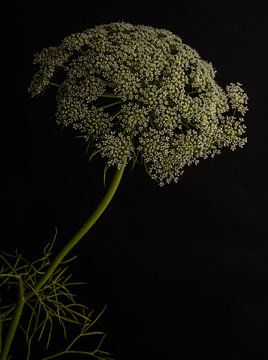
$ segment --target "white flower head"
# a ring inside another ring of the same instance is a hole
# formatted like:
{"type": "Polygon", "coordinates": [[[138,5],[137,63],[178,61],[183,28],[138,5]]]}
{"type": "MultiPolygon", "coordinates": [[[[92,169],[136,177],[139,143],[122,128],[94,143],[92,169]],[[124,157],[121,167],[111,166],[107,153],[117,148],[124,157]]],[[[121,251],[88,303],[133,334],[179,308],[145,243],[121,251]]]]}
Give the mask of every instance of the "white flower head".
{"type": "Polygon", "coordinates": [[[233,150],[244,145],[247,139],[242,137],[245,131],[243,116],[246,112],[248,97],[242,89],[240,83],[227,85],[225,92],[215,81],[216,72],[211,64],[201,59],[198,52],[182,42],[180,38],[168,30],[141,25],[134,25],[123,22],[116,22],[96,27],[67,37],[56,47],[48,47],[35,56],[34,63],[40,66],[28,88],[32,96],[40,94],[48,87],[57,85],[57,110],[56,115],[57,123],[63,126],[71,126],[93,144],[96,152],[100,152],[109,165],[114,165],[119,168],[125,163],[139,159],[145,166],[151,177],[161,185],[177,180],[183,172],[185,166],[198,163],[201,158],[213,157],[225,147],[233,150]]]}

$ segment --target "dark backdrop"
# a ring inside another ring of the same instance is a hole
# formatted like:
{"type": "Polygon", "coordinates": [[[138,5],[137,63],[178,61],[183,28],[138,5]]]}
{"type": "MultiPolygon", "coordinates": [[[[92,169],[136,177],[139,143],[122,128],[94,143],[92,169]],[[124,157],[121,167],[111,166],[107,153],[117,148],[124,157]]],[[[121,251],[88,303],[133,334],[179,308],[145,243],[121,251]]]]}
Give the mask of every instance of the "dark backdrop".
{"type": "Polygon", "coordinates": [[[2,56],[7,62],[2,68],[2,78],[7,77],[2,100],[1,141],[4,145],[1,164],[2,177],[1,196],[1,250],[12,251],[17,247],[27,256],[33,259],[39,256],[42,248],[53,236],[54,226],[58,227],[57,250],[61,247],[75,230],[82,224],[104,194],[102,179],[104,162],[96,158],[89,164],[85,152],[85,144],[67,130],[62,131],[55,125],[55,95],[52,91],[37,99],[29,99],[27,88],[35,69],[32,63],[33,54],[44,47],[53,45],[69,34],[100,24],[121,20],[169,29],[198,51],[203,58],[212,62],[218,71],[217,80],[222,85],[239,80],[250,97],[249,110],[246,116],[248,143],[244,149],[235,152],[227,151],[213,160],[202,161],[199,166],[189,168],[178,183],[161,188],[148,177],[143,168],[136,168],[131,172],[127,170],[113,202],[99,222],[72,253],[80,255],[73,266],[73,278],[89,283],[78,290],[81,300],[97,312],[107,303],[108,307],[99,326],[108,333],[104,346],[117,360],[152,359],[158,360],[193,359],[242,359],[246,357],[259,360],[267,358],[268,309],[267,278],[268,274],[267,147],[267,22],[265,10],[261,2],[229,1],[163,1],[158,3],[126,1],[100,1],[37,3],[33,5],[14,4],[2,12],[8,23],[2,31],[2,56]]]}

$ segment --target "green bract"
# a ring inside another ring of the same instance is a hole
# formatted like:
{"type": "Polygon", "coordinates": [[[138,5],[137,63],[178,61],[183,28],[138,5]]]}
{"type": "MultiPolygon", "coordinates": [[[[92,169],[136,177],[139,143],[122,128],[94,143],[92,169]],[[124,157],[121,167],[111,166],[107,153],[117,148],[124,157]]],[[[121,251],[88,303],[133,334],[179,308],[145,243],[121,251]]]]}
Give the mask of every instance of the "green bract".
{"type": "Polygon", "coordinates": [[[197,164],[201,158],[206,158],[220,153],[221,148],[227,147],[233,150],[246,144],[243,116],[247,110],[247,97],[239,83],[228,85],[224,91],[215,81],[215,71],[211,64],[201,59],[196,51],[182,42],[180,38],[167,30],[121,22],[116,22],[110,24],[97,26],[92,29],[66,37],[58,47],[50,47],[42,50],[35,58],[34,63],[40,66],[32,81],[29,90],[32,96],[42,93],[47,87],[56,85],[58,89],[56,118],[59,125],[71,126],[87,139],[96,148],[92,151],[98,152],[107,159],[107,165],[116,165],[118,169],[125,163],[132,161],[143,162],[151,177],[161,185],[178,180],[186,165],[197,164]]]}

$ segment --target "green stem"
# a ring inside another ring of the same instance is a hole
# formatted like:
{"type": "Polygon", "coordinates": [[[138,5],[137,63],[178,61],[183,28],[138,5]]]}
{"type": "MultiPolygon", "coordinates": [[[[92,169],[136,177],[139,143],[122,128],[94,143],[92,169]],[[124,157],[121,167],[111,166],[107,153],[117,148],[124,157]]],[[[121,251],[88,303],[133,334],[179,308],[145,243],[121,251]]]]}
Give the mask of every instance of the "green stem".
{"type": "Polygon", "coordinates": [[[18,295],[18,299],[14,315],[7,334],[2,353],[1,354],[0,360],[6,360],[15,334],[17,328],[19,323],[22,312],[25,302],[23,284],[22,280],[20,276],[17,277],[18,281],[18,288],[19,286],[18,295]]]}
{"type": "Polygon", "coordinates": [[[74,354],[79,355],[89,355],[96,358],[97,359],[101,360],[105,359],[101,356],[99,356],[91,352],[85,351],[73,350],[69,350],[71,351],[63,351],[46,357],[41,359],[42,360],[48,360],[53,359],[57,357],[59,357],[63,355],[74,354]]]}
{"type": "Polygon", "coordinates": [[[114,102],[101,107],[103,109],[104,109],[114,106],[118,104],[123,103],[123,102],[121,99],[120,101],[114,102]]]}
{"type": "Polygon", "coordinates": [[[2,343],[3,329],[3,322],[4,321],[0,320],[0,353],[1,355],[2,347],[2,343]]]}
{"type": "Polygon", "coordinates": [[[73,248],[77,244],[96,222],[100,217],[107,207],[111,201],[118,187],[123,174],[124,173],[125,165],[122,165],[120,169],[116,171],[113,179],[105,195],[95,210],[86,222],[73,236],[69,241],[61,250],[51,264],[45,275],[42,277],[35,287],[34,292],[32,291],[25,295],[25,299],[28,300],[45,284],[61,262],[66,256],[73,248]]]}
{"type": "Polygon", "coordinates": [[[23,282],[20,276],[16,276],[18,280],[19,289],[18,294],[18,299],[15,310],[14,315],[9,328],[1,354],[0,360],[6,360],[15,334],[21,317],[24,305],[33,295],[37,293],[40,288],[45,284],[61,262],[64,258],[83,237],[97,221],[105,210],[111,201],[120,183],[123,173],[124,173],[125,165],[122,165],[120,169],[116,171],[113,179],[106,193],[101,201],[95,210],[84,225],[77,231],[69,241],[61,250],[51,264],[45,275],[42,277],[35,287],[33,291],[28,291],[30,293],[24,294],[23,282]]]}
{"type": "Polygon", "coordinates": [[[53,82],[49,82],[50,85],[60,88],[63,86],[61,85],[53,82]]]}
{"type": "Polygon", "coordinates": [[[120,98],[116,95],[111,93],[105,93],[103,94],[99,97],[112,98],[120,98]]]}

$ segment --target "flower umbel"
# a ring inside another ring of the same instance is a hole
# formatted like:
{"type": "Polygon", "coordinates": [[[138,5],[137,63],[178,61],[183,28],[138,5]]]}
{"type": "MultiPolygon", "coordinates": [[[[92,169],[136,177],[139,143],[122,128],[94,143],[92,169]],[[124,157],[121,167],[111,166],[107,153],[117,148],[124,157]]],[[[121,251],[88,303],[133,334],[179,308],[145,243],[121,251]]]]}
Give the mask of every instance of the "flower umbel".
{"type": "Polygon", "coordinates": [[[181,39],[170,31],[142,25],[134,25],[122,22],[116,22],[91,28],[83,32],[67,36],[58,46],[44,49],[36,55],[34,61],[40,68],[34,76],[29,89],[32,96],[40,95],[46,88],[57,85],[57,110],[56,115],[57,123],[63,126],[71,126],[94,145],[93,151],[101,153],[106,159],[108,165],[114,165],[119,168],[125,163],[139,159],[146,167],[151,177],[161,185],[177,180],[183,172],[185,166],[198,163],[200,159],[219,154],[222,148],[236,149],[246,144],[244,118],[247,108],[248,97],[242,89],[240,83],[227,85],[225,90],[216,83],[215,76],[216,72],[211,64],[201,59],[197,51],[183,43],[181,39]]]}

